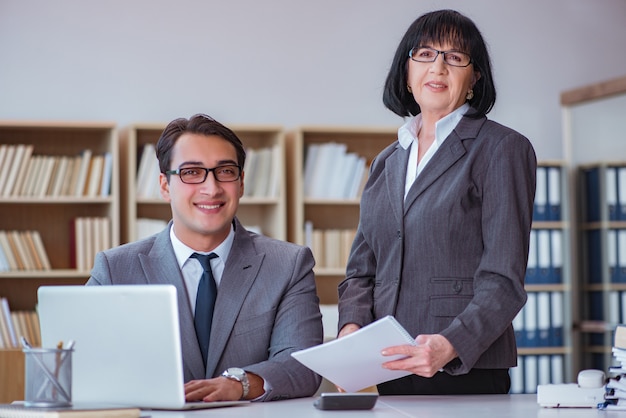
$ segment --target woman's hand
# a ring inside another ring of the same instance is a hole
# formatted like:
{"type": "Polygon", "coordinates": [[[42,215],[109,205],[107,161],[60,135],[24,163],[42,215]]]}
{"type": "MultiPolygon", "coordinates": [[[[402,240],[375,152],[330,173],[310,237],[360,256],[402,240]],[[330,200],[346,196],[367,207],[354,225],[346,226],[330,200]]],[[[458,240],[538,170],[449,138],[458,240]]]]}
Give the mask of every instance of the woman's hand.
{"type": "Polygon", "coordinates": [[[407,358],[387,362],[383,363],[383,367],[390,370],[405,370],[422,377],[432,377],[448,363],[452,360],[457,357],[456,351],[447,339],[441,335],[437,334],[425,334],[419,335],[416,339],[417,346],[405,345],[395,346],[386,348],[382,352],[383,356],[400,355],[407,356],[407,358]]]}

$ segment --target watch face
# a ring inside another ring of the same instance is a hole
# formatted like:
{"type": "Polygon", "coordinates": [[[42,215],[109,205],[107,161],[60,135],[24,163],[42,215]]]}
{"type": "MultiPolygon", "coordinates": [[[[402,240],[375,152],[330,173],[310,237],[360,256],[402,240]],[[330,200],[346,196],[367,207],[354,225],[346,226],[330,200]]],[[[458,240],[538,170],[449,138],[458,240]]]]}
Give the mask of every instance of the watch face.
{"type": "Polygon", "coordinates": [[[239,368],[230,368],[226,370],[229,375],[237,376],[235,377],[242,378],[245,373],[243,369],[239,368]]]}

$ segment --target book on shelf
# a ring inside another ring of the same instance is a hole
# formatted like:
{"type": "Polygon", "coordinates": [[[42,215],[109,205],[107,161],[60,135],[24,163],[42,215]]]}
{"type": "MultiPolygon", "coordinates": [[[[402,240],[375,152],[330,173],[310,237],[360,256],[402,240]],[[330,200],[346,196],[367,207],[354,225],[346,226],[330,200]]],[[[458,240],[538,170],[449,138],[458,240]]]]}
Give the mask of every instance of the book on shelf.
{"type": "Polygon", "coordinates": [[[94,260],[95,254],[99,251],[110,248],[111,244],[110,223],[109,218],[103,217],[76,217],[70,224],[70,249],[72,256],[71,263],[72,267],[80,271],[86,271],[92,268],[94,260]]]}
{"type": "Polygon", "coordinates": [[[21,231],[20,233],[22,241],[26,244],[26,248],[32,260],[34,265],[34,269],[39,270],[44,270],[44,265],[34,241],[31,231],[21,231]]]}
{"type": "Polygon", "coordinates": [[[14,234],[13,236],[12,231],[7,231],[6,236],[7,239],[9,244],[11,253],[12,253],[14,258],[17,265],[17,270],[23,270],[25,269],[25,265],[24,261],[21,256],[17,247],[17,245],[14,239],[14,234]]]}
{"type": "Polygon", "coordinates": [[[10,175],[12,164],[15,159],[16,145],[7,145],[3,160],[3,164],[0,168],[0,196],[4,196],[4,191],[8,184],[8,179],[10,175]]]}
{"type": "Polygon", "coordinates": [[[90,197],[95,197],[100,195],[100,192],[104,167],[104,155],[93,155],[90,163],[88,175],[85,187],[84,195],[90,197]]]}
{"type": "Polygon", "coordinates": [[[42,165],[38,182],[37,180],[36,186],[33,192],[33,196],[38,197],[42,197],[46,196],[46,193],[52,177],[52,173],[54,169],[55,161],[55,157],[51,156],[42,156],[42,165]]]}
{"type": "Polygon", "coordinates": [[[26,176],[28,167],[34,150],[34,146],[30,144],[26,146],[19,168],[12,191],[10,192],[12,196],[17,196],[19,191],[21,188],[26,176]]]}
{"type": "Polygon", "coordinates": [[[162,231],[167,225],[168,221],[160,219],[138,218],[136,224],[136,234],[137,240],[147,237],[162,231]]]}
{"type": "Polygon", "coordinates": [[[0,248],[4,254],[7,260],[9,267],[9,271],[14,271],[18,269],[18,265],[16,260],[11,246],[9,242],[7,233],[3,230],[0,230],[0,248]]]}
{"type": "Polygon", "coordinates": [[[11,404],[0,404],[0,418],[99,418],[139,418],[141,410],[138,408],[123,406],[101,405],[74,405],[67,407],[27,407],[21,402],[15,402],[11,404]]]}
{"type": "Polygon", "coordinates": [[[80,154],[80,163],[75,171],[76,177],[76,182],[74,186],[73,192],[73,196],[79,197],[84,195],[85,187],[88,175],[92,157],[92,150],[88,149],[84,149],[80,154]]]}
{"type": "Polygon", "coordinates": [[[54,161],[55,161],[53,169],[50,175],[50,180],[47,188],[45,192],[45,195],[50,197],[59,196],[63,180],[64,172],[67,166],[67,161],[66,157],[62,156],[53,156],[54,161]]]}
{"type": "Polygon", "coordinates": [[[24,179],[19,190],[15,193],[20,196],[32,196],[34,192],[37,182],[39,179],[39,173],[41,169],[43,156],[37,155],[33,155],[29,161],[27,167],[27,171],[24,179]]]}
{"type": "Polygon", "coordinates": [[[12,159],[5,185],[3,191],[3,196],[7,197],[11,195],[14,185],[18,175],[24,154],[26,151],[26,146],[27,145],[23,144],[16,145],[15,153],[12,159]]]}
{"type": "Polygon", "coordinates": [[[160,171],[158,161],[156,154],[155,145],[151,143],[148,143],[143,146],[139,163],[136,180],[136,196],[139,198],[157,198],[160,196],[159,191],[159,175],[160,171]]]}
{"type": "Polygon", "coordinates": [[[99,196],[104,197],[109,196],[111,191],[112,174],[113,166],[113,160],[111,152],[105,152],[103,156],[103,165],[102,180],[100,185],[99,196]]]}
{"type": "Polygon", "coordinates": [[[4,144],[0,144],[0,186],[6,183],[6,177],[8,169],[7,159],[5,158],[7,153],[7,151],[10,145],[4,144]]]}
{"type": "Polygon", "coordinates": [[[49,260],[40,235],[38,231],[19,231],[15,230],[9,231],[0,230],[0,260],[6,260],[6,268],[0,268],[0,271],[35,270],[50,270],[51,268],[49,260]]]}
{"type": "Polygon", "coordinates": [[[73,156],[75,157],[68,157],[66,172],[63,181],[60,194],[62,196],[71,196],[74,188],[75,187],[75,183],[77,168],[80,164],[79,157],[73,156]]]}
{"type": "Polygon", "coordinates": [[[0,297],[0,340],[0,344],[6,348],[21,348],[19,343],[21,335],[25,337],[35,346],[40,346],[41,342],[40,335],[39,320],[36,311],[21,311],[23,310],[11,311],[7,297],[0,297]]]}

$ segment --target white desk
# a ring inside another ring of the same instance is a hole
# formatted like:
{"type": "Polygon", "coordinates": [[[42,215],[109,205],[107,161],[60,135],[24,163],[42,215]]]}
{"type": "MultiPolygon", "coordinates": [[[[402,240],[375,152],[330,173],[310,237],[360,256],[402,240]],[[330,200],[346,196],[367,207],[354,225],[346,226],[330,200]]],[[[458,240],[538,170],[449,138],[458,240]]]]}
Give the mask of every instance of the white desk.
{"type": "Polygon", "coordinates": [[[330,418],[368,418],[405,418],[409,417],[424,418],[533,418],[587,418],[600,417],[607,418],[624,417],[624,411],[603,411],[591,408],[581,409],[560,409],[540,408],[536,401],[536,395],[468,395],[446,396],[390,396],[380,397],[374,409],[369,411],[319,411],[313,405],[314,398],[308,398],[262,403],[252,403],[247,405],[205,410],[182,412],[160,411],[142,411],[142,416],[149,416],[155,418],[191,418],[212,417],[299,418],[309,417],[330,418]]]}

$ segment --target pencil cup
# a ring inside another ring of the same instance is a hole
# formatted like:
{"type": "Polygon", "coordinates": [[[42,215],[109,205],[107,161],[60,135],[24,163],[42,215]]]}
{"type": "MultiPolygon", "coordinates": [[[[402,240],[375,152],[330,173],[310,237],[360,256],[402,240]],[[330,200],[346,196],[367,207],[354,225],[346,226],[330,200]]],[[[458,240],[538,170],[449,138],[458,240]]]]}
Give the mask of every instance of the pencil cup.
{"type": "Polygon", "coordinates": [[[72,349],[24,348],[25,358],[25,406],[38,407],[62,407],[71,405],[72,349]]]}

